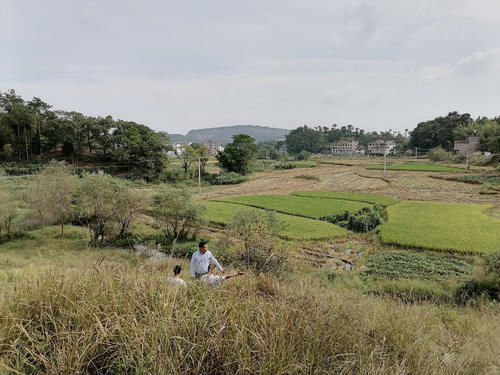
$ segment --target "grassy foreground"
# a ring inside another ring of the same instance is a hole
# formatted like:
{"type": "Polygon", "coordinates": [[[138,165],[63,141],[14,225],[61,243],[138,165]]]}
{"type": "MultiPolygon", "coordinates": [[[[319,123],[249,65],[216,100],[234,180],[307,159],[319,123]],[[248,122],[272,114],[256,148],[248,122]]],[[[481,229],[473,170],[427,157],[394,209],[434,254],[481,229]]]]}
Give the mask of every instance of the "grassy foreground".
{"type": "Polygon", "coordinates": [[[381,240],[385,243],[441,250],[449,250],[461,252],[480,253],[487,253],[496,251],[500,249],[500,220],[484,214],[483,211],[492,206],[483,205],[428,202],[404,202],[387,208],[389,220],[380,227],[381,240]]]}
{"type": "Polygon", "coordinates": [[[382,206],[389,206],[398,203],[398,200],[389,196],[381,195],[378,194],[362,193],[336,192],[330,191],[298,191],[291,194],[297,196],[320,198],[336,199],[340,200],[357,201],[369,203],[376,203],[382,206]]]}
{"type": "Polygon", "coordinates": [[[55,266],[43,274],[28,277],[14,289],[0,297],[0,373],[17,374],[271,374],[493,374],[499,369],[500,344],[498,311],[486,306],[480,309],[458,308],[429,305],[402,305],[391,300],[364,296],[357,291],[343,288],[331,288],[326,278],[312,278],[302,275],[283,281],[249,275],[228,282],[220,289],[210,289],[191,283],[187,291],[172,288],[166,281],[166,270],[174,264],[168,261],[142,262],[136,265],[103,263],[92,268],[70,272],[55,266]]]}
{"type": "MultiPolygon", "coordinates": [[[[464,169],[462,168],[451,167],[437,164],[424,163],[420,162],[407,162],[409,163],[392,164],[388,164],[386,168],[388,170],[411,171],[437,172],[464,172],[464,169]]],[[[367,169],[376,170],[383,170],[385,166],[381,165],[372,165],[367,167],[367,169]]]]}
{"type": "Polygon", "coordinates": [[[240,196],[234,197],[218,198],[217,201],[224,202],[233,203],[255,207],[268,209],[287,214],[301,216],[316,219],[327,216],[339,214],[348,211],[354,212],[371,205],[363,202],[340,200],[315,198],[289,195],[250,195],[248,196],[240,196]]]}
{"type": "MultiPolygon", "coordinates": [[[[295,240],[313,240],[334,238],[344,236],[349,232],[345,229],[327,222],[289,215],[283,214],[277,214],[278,218],[285,222],[286,226],[280,235],[284,238],[295,240]]],[[[207,208],[206,217],[210,222],[221,225],[227,225],[231,223],[234,216],[242,210],[255,209],[251,207],[247,207],[235,204],[220,202],[204,202],[199,202],[207,208]]]]}

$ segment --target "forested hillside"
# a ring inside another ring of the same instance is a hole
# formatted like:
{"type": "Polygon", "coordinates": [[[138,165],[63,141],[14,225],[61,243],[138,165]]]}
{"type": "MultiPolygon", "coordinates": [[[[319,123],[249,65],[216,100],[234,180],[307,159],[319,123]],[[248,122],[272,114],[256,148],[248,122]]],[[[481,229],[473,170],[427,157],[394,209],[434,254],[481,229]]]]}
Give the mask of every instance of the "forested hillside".
{"type": "Polygon", "coordinates": [[[177,134],[169,135],[173,142],[178,142],[189,143],[187,142],[203,143],[209,140],[215,140],[222,144],[231,143],[233,135],[241,134],[245,134],[255,138],[256,142],[263,142],[282,139],[289,133],[289,129],[284,129],[261,126],[249,125],[238,125],[234,126],[229,126],[209,128],[191,130],[184,136],[177,134]]]}

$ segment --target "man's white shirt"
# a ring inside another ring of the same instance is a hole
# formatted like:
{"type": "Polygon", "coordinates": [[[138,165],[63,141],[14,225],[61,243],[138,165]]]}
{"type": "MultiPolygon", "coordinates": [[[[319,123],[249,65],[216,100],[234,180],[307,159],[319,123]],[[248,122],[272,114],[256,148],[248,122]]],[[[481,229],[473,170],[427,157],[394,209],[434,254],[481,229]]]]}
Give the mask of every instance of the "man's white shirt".
{"type": "Polygon", "coordinates": [[[203,274],[207,273],[210,262],[212,262],[219,270],[223,271],[223,269],[211,252],[208,250],[202,255],[198,250],[192,255],[190,267],[190,273],[193,278],[198,274],[203,274]]]}

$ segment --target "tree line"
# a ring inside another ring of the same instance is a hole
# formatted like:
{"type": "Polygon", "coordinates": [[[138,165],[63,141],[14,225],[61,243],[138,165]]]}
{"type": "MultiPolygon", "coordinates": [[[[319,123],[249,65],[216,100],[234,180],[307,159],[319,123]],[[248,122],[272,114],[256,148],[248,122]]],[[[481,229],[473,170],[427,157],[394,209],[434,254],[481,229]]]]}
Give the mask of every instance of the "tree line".
{"type": "Polygon", "coordinates": [[[55,155],[59,155],[66,160],[76,163],[87,160],[105,162],[119,163],[131,169],[136,168],[147,170],[161,170],[166,162],[166,153],[170,148],[169,139],[166,133],[157,132],[144,125],[130,121],[116,120],[110,116],[102,117],[87,116],[81,113],[72,111],[53,110],[51,105],[36,97],[31,100],[26,101],[13,90],[0,93],[0,160],[30,163],[52,159],[55,155]]]}

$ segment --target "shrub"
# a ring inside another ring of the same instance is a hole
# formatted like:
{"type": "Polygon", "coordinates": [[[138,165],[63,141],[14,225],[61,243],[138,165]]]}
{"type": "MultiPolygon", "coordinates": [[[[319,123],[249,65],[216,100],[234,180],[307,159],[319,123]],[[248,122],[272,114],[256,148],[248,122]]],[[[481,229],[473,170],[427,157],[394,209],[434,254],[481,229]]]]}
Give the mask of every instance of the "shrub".
{"type": "Polygon", "coordinates": [[[310,158],[311,154],[311,153],[305,150],[302,150],[298,155],[297,153],[296,160],[304,161],[302,160],[308,160],[310,158]]]}
{"type": "Polygon", "coordinates": [[[292,169],[296,168],[296,166],[289,162],[281,162],[275,165],[275,169],[280,170],[285,170],[292,169]]]}
{"type": "Polygon", "coordinates": [[[232,230],[242,240],[243,246],[237,256],[237,260],[245,267],[260,273],[278,273],[281,271],[286,259],[285,255],[276,253],[275,250],[277,243],[275,239],[284,226],[283,222],[279,220],[275,212],[271,211],[257,210],[245,210],[236,213],[233,219],[232,230]]]}
{"type": "Polygon", "coordinates": [[[431,160],[435,162],[450,160],[452,155],[450,153],[439,147],[433,149],[429,151],[428,155],[431,160]]]}
{"type": "Polygon", "coordinates": [[[485,259],[485,272],[488,274],[495,274],[500,276],[500,251],[497,251],[486,256],[485,259]]]}
{"type": "Polygon", "coordinates": [[[219,174],[212,174],[210,180],[209,180],[211,184],[216,185],[230,185],[242,183],[248,180],[249,179],[245,177],[238,173],[234,172],[223,172],[219,174]]]}
{"type": "Polygon", "coordinates": [[[459,287],[456,291],[454,297],[456,303],[462,305],[470,303],[475,303],[482,298],[487,298],[485,299],[500,301],[500,279],[487,279],[485,280],[472,280],[468,281],[459,287]]]}
{"type": "Polygon", "coordinates": [[[372,208],[366,207],[354,213],[347,211],[338,215],[322,217],[321,220],[324,220],[340,226],[355,232],[369,232],[386,220],[381,205],[375,204],[372,208]]]}

